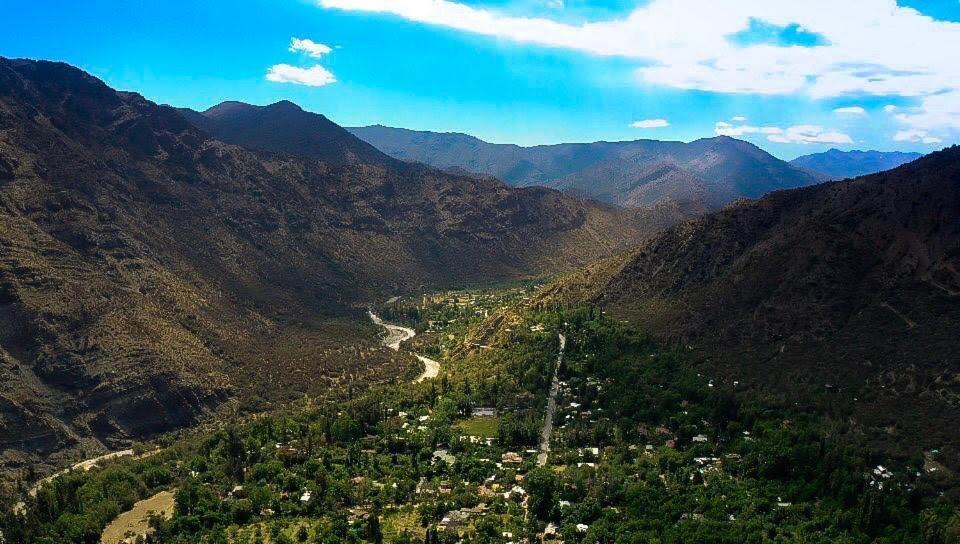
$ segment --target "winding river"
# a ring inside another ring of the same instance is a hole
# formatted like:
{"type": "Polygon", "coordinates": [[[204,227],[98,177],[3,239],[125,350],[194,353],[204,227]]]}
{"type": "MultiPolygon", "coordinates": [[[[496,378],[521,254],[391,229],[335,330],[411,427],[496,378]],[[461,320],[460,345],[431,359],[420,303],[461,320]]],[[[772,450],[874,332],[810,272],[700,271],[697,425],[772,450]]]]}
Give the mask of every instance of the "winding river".
{"type": "MultiPolygon", "coordinates": [[[[388,333],[382,340],[383,345],[398,352],[403,342],[416,336],[416,332],[414,329],[386,322],[370,310],[368,310],[369,316],[373,323],[384,328],[388,333]]],[[[424,372],[419,375],[413,382],[419,383],[427,379],[434,378],[438,376],[441,364],[437,361],[421,355],[414,353],[417,358],[424,366],[424,372]]]]}

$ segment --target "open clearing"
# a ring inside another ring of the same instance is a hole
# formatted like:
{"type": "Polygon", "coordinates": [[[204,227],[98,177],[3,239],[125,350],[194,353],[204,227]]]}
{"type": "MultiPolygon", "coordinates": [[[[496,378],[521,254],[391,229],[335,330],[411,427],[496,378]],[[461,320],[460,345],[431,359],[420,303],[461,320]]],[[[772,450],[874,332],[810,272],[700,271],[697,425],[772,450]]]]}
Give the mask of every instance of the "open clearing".
{"type": "Polygon", "coordinates": [[[463,421],[458,425],[467,435],[478,436],[484,438],[496,438],[498,434],[499,417],[495,416],[478,416],[463,421]]]}
{"type": "Polygon", "coordinates": [[[131,538],[130,543],[139,535],[146,535],[149,530],[148,520],[151,514],[159,514],[168,519],[173,515],[175,491],[163,491],[153,496],[135,503],[132,509],[121,514],[108,525],[102,534],[100,544],[115,544],[127,542],[126,538],[131,538]]]}

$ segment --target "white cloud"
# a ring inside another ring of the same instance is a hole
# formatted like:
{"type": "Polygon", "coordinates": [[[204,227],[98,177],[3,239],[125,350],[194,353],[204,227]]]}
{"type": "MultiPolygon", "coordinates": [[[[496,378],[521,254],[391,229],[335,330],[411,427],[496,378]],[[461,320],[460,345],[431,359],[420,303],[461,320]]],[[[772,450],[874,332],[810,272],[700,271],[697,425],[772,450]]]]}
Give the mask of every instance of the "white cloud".
{"type": "Polygon", "coordinates": [[[817,143],[824,144],[852,144],[853,140],[849,135],[833,130],[814,125],[796,125],[789,127],[736,125],[721,121],[715,124],[715,133],[719,135],[737,137],[756,134],[765,135],[768,141],[778,143],[809,144],[817,143]]]}
{"type": "Polygon", "coordinates": [[[647,119],[635,121],[629,125],[633,128],[644,129],[664,128],[670,125],[669,121],[665,119],[647,119]]]}
{"type": "Polygon", "coordinates": [[[768,136],[769,141],[781,143],[792,143],[809,144],[813,143],[830,144],[853,144],[852,138],[846,134],[814,125],[797,125],[789,127],[781,134],[768,136]]]}
{"type": "Polygon", "coordinates": [[[286,64],[278,64],[269,68],[266,79],[273,82],[284,83],[289,83],[310,86],[322,86],[334,83],[337,81],[334,75],[328,70],[320,65],[316,65],[306,68],[297,67],[286,64]]]}
{"type": "Polygon", "coordinates": [[[926,104],[943,91],[960,92],[960,66],[953,52],[960,50],[960,23],[937,20],[890,0],[860,0],[841,3],[834,0],[651,0],[621,18],[571,24],[543,17],[520,17],[451,0],[315,0],[324,8],[387,14],[413,21],[526,44],[574,50],[592,55],[620,57],[637,60],[636,78],[644,84],[727,93],[803,94],[815,99],[860,94],[918,98],[922,104],[917,116],[907,121],[960,129],[960,122],[936,103],[926,104]],[[823,37],[824,44],[816,47],[783,47],[773,44],[737,45],[728,37],[748,28],[752,18],[777,26],[795,25],[823,37]]]}
{"type": "Polygon", "coordinates": [[[894,141],[903,142],[908,142],[928,144],[937,144],[942,143],[942,139],[929,135],[926,131],[914,129],[897,132],[893,137],[894,141]]]}
{"type": "Polygon", "coordinates": [[[848,107],[844,107],[833,109],[834,113],[844,115],[865,115],[866,111],[863,107],[859,106],[850,106],[848,107]]]}
{"type": "Polygon", "coordinates": [[[893,105],[885,105],[883,109],[884,112],[889,114],[894,112],[898,110],[897,106],[893,105]]]}
{"type": "Polygon", "coordinates": [[[960,131],[960,88],[954,90],[933,95],[923,98],[918,108],[908,109],[906,113],[899,113],[894,116],[897,120],[913,128],[929,130],[944,128],[951,128],[960,131]]]}
{"type": "Polygon", "coordinates": [[[741,123],[747,121],[747,117],[743,116],[733,116],[731,120],[735,122],[739,122],[741,123]]]}
{"type": "Polygon", "coordinates": [[[740,137],[745,135],[756,134],[764,134],[771,135],[784,133],[780,127],[766,126],[735,125],[721,121],[716,123],[715,130],[715,134],[723,136],[740,137]]]}
{"type": "Polygon", "coordinates": [[[319,58],[331,52],[332,48],[324,44],[313,41],[309,39],[292,38],[291,43],[289,47],[289,51],[294,52],[302,52],[313,58],[319,58]]]}

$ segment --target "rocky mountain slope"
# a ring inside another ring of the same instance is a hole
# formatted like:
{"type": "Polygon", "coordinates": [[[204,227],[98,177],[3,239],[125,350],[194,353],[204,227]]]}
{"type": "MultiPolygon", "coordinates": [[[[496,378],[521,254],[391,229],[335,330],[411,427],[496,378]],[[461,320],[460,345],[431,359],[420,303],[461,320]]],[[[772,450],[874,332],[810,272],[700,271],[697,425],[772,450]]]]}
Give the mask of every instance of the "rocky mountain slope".
{"type": "Polygon", "coordinates": [[[818,176],[791,166],[749,143],[727,137],[707,138],[688,143],[647,140],[525,147],[487,143],[468,135],[422,132],[379,126],[349,128],[356,135],[397,159],[421,162],[444,169],[455,169],[498,177],[515,186],[541,185],[584,195],[613,204],[630,207],[645,207],[667,202],[696,202],[708,208],[719,208],[739,198],[755,198],[774,190],[811,185],[820,180],[818,176]]]}
{"type": "Polygon", "coordinates": [[[872,174],[892,169],[924,156],[919,153],[868,151],[841,151],[833,148],[826,152],[801,156],[789,162],[792,165],[820,175],[827,179],[838,180],[872,174]]]}
{"type": "MultiPolygon", "coordinates": [[[[310,118],[324,126],[298,150],[322,159],[251,150],[217,140],[173,109],[152,103],[134,93],[117,92],[86,73],[61,63],[0,59],[0,455],[6,464],[23,463],[79,443],[98,446],[190,424],[233,397],[252,401],[292,398],[348,380],[359,382],[396,377],[406,363],[375,348],[373,332],[358,325],[359,305],[399,291],[557,272],[616,251],[636,241],[652,228],[636,215],[541,188],[512,189],[497,181],[450,175],[419,165],[398,164],[318,116],[310,118]]],[[[299,108],[281,104],[253,111],[254,116],[272,112],[299,119],[299,108]]],[[[261,134],[243,132],[237,138],[256,140],[261,134]]],[[[282,134],[283,125],[266,125],[282,134]]]]}
{"type": "Polygon", "coordinates": [[[960,359],[956,343],[960,329],[960,147],[953,147],[896,169],[855,180],[775,193],[756,202],[745,202],[661,233],[627,254],[593,266],[556,284],[549,296],[595,303],[660,336],[674,339],[700,352],[714,370],[746,385],[759,384],[795,394],[801,403],[811,395],[835,395],[838,405],[851,405],[851,424],[862,426],[866,438],[912,451],[939,448],[960,463],[960,439],[954,430],[960,421],[960,359]]]}
{"type": "Polygon", "coordinates": [[[230,100],[217,105],[203,112],[182,108],[178,110],[191,123],[221,141],[253,149],[304,156],[332,163],[367,164],[399,167],[396,160],[390,160],[387,156],[322,115],[305,111],[288,100],[265,106],[257,106],[230,100]]]}

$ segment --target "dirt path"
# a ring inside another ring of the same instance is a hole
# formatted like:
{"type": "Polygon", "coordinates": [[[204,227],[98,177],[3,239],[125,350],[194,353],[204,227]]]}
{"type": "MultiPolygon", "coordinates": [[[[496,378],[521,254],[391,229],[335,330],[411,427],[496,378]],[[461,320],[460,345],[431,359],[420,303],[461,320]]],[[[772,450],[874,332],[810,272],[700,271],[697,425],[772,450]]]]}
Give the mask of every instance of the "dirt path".
{"type": "MultiPolygon", "coordinates": [[[[85,472],[97,467],[102,462],[119,458],[132,456],[136,453],[132,449],[128,449],[109,453],[85,460],[79,462],[65,469],[59,471],[37,482],[28,490],[28,494],[32,497],[36,497],[39,490],[45,485],[51,482],[58,477],[73,471],[81,471],[85,472]]],[[[26,504],[22,501],[15,504],[13,513],[26,514],[26,504]]],[[[136,458],[139,459],[147,458],[162,451],[158,448],[141,454],[136,458]]]]}
{"type": "MultiPolygon", "coordinates": [[[[134,450],[129,449],[109,453],[82,461],[40,480],[33,485],[28,491],[29,496],[35,497],[41,488],[55,479],[72,471],[79,471],[86,472],[99,465],[101,462],[134,455],[134,450]]],[[[26,509],[26,504],[21,501],[14,505],[14,513],[25,513],[26,509]]]]}
{"type": "Polygon", "coordinates": [[[889,310],[893,313],[905,323],[908,329],[916,328],[916,323],[911,320],[903,314],[888,303],[887,302],[883,302],[879,305],[889,310]]]}
{"type": "Polygon", "coordinates": [[[541,433],[541,437],[537,462],[537,466],[544,466],[548,459],[553,429],[553,422],[556,411],[556,398],[559,388],[559,382],[558,373],[563,360],[566,338],[562,333],[558,335],[560,344],[558,356],[548,398],[544,424],[541,433]]]}
{"type": "Polygon", "coordinates": [[[106,527],[101,535],[100,544],[114,544],[130,542],[134,542],[137,536],[142,535],[146,536],[150,530],[148,521],[152,514],[158,514],[168,519],[173,515],[175,491],[163,491],[153,496],[135,503],[131,510],[121,514],[106,527]]]}
{"type": "Polygon", "coordinates": [[[29,491],[30,496],[35,496],[40,488],[44,485],[51,482],[56,478],[72,471],[81,471],[86,472],[97,466],[101,462],[110,460],[134,455],[134,450],[128,449],[109,453],[79,462],[73,465],[37,482],[29,491]]]}
{"type": "MultiPolygon", "coordinates": [[[[386,329],[388,334],[382,341],[385,346],[396,351],[399,351],[401,343],[416,336],[416,332],[414,329],[386,322],[371,311],[368,312],[371,320],[373,323],[386,329]]],[[[427,379],[434,378],[438,376],[441,364],[437,361],[418,354],[414,354],[417,358],[424,366],[424,371],[415,379],[415,383],[419,383],[427,379]]]]}

